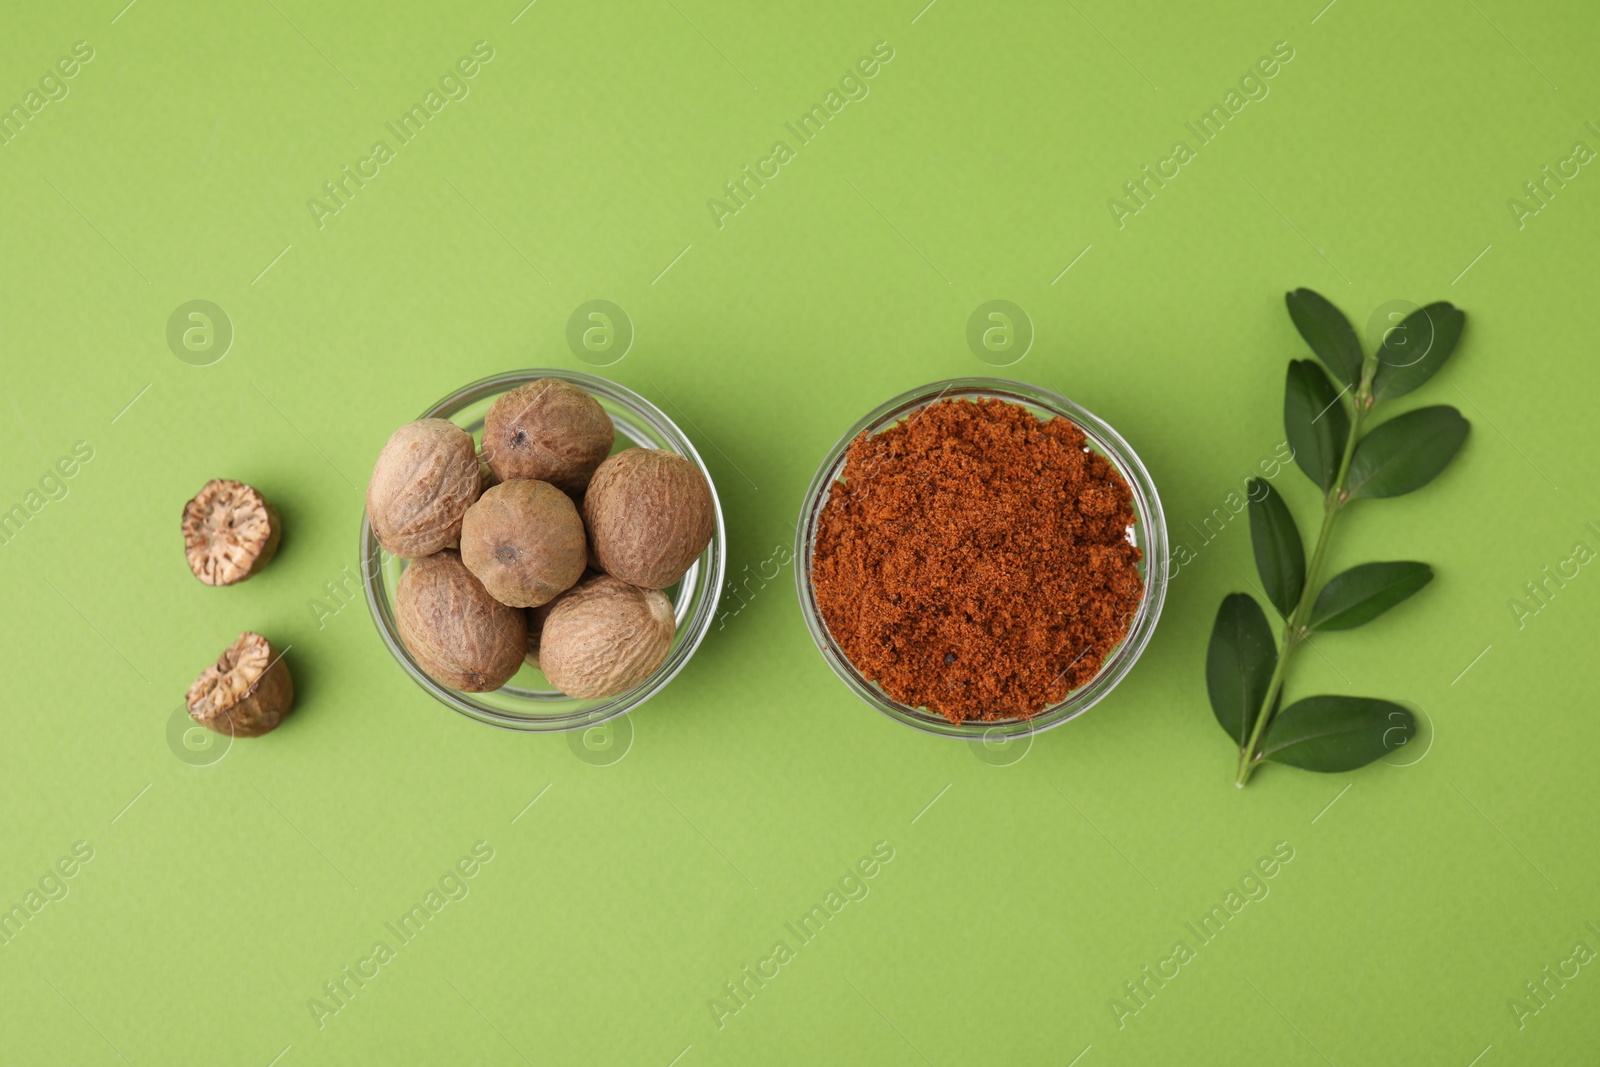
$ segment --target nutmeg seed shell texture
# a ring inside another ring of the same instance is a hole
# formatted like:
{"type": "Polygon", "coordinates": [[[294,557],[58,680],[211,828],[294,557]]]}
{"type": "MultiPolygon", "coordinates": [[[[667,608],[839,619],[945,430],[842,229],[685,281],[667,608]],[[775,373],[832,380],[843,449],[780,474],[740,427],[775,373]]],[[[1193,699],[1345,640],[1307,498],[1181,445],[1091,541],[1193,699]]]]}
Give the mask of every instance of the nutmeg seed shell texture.
{"type": "Polygon", "coordinates": [[[558,379],[544,378],[518,386],[497,399],[486,415],[483,436],[483,454],[488,465],[501,480],[528,479],[548,482],[576,497],[582,494],[596,469],[611,451],[616,430],[602,404],[582,388],[558,379]]]}
{"type": "Polygon", "coordinates": [[[527,608],[543,605],[576,583],[585,569],[588,551],[583,523],[570,497],[548,482],[513,478],[489,489],[468,510],[463,522],[460,551],[463,562],[496,600],[514,607],[527,608]]]}
{"type": "Polygon", "coordinates": [[[502,686],[516,674],[523,661],[527,643],[526,612],[495,600],[452,549],[410,562],[402,573],[395,595],[395,620],[402,642],[424,672],[444,686],[467,692],[489,692],[502,686]]]}
{"type": "Polygon", "coordinates": [[[709,484],[697,466],[682,455],[654,449],[630,448],[608,458],[596,471],[584,498],[583,514],[596,562],[607,574],[646,589],[663,589],[677,582],[711,542],[715,527],[715,505],[709,484]]]}
{"type": "Polygon", "coordinates": [[[377,459],[366,495],[366,510],[375,536],[389,554],[405,558],[420,558],[437,552],[459,539],[463,516],[482,491],[483,477],[471,434],[445,419],[421,419],[400,427],[388,440],[377,459]]]}
{"type": "Polygon", "coordinates": [[[604,575],[586,581],[556,600],[544,621],[536,650],[539,662],[549,682],[568,696],[584,699],[597,699],[621,694],[642,684],[664,661],[674,642],[676,622],[671,601],[659,591],[640,588],[613,577],[604,575]]]}

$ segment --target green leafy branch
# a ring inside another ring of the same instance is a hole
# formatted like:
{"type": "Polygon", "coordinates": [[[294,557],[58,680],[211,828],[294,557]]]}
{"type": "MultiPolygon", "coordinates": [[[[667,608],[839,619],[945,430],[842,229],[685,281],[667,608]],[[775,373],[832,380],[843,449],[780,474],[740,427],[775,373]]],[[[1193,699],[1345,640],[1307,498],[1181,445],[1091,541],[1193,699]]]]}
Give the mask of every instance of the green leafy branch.
{"type": "Polygon", "coordinates": [[[1371,762],[1415,736],[1415,717],[1408,709],[1391,701],[1335,695],[1310,696],[1280,708],[1291,656],[1313,633],[1357,628],[1424,588],[1433,576],[1428,564],[1410,561],[1365,563],[1334,576],[1319,588],[1318,579],[1337,518],[1357,499],[1399,496],[1427,485],[1447,466],[1467,437],[1470,424],[1451,406],[1414,409],[1366,430],[1375,405],[1413,391],[1433,376],[1452,355],[1464,326],[1465,314],[1444,301],[1417,310],[1384,336],[1377,351],[1366,354],[1347,318],[1322,296],[1306,288],[1287,293],[1288,313],[1312,351],[1343,388],[1338,390],[1317,362],[1296,359],[1288,367],[1284,407],[1285,432],[1297,464],[1323,492],[1323,518],[1308,562],[1297,525],[1282,496],[1264,479],[1253,479],[1248,486],[1251,538],[1264,592],[1284,621],[1278,646],[1261,606],[1247,593],[1230,593],[1219,608],[1206,657],[1207,687],[1215,717],[1239,748],[1237,783],[1241,788],[1264,760],[1321,772],[1347,772],[1371,762]]]}

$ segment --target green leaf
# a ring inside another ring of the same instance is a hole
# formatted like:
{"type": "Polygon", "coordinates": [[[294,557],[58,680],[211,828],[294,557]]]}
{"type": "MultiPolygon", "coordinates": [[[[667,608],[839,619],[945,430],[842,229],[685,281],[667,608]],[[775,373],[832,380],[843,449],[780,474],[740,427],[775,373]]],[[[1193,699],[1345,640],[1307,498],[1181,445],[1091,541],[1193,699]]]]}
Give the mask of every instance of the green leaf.
{"type": "Polygon", "coordinates": [[[1307,697],[1281,710],[1269,724],[1262,742],[1262,759],[1324,773],[1348,771],[1363,766],[1406,744],[1416,734],[1415,716],[1403,706],[1384,700],[1333,695],[1307,697]]]}
{"type": "Polygon", "coordinates": [[[1321,295],[1311,290],[1302,288],[1285,294],[1288,310],[1295,325],[1313,352],[1341,382],[1353,386],[1359,383],[1363,360],[1362,348],[1356,334],[1346,317],[1321,295]]]}
{"type": "Polygon", "coordinates": [[[1312,360],[1299,360],[1289,363],[1285,390],[1284,415],[1285,433],[1297,463],[1306,474],[1326,492],[1333,485],[1349,434],[1349,417],[1336,391],[1321,368],[1312,360]]]}
{"type": "Polygon", "coordinates": [[[1465,314],[1447,302],[1437,302],[1412,313],[1398,326],[1386,333],[1378,352],[1379,364],[1373,381],[1372,392],[1375,399],[1390,399],[1412,391],[1433,376],[1453,353],[1464,326],[1465,314]]]}
{"type": "Polygon", "coordinates": [[[1430,582],[1434,573],[1426,563],[1403,561],[1367,563],[1350,569],[1329,580],[1317,598],[1307,627],[1311,630],[1343,630],[1361,626],[1414,594],[1430,582]]]}
{"type": "Polygon", "coordinates": [[[1380,425],[1363,437],[1356,447],[1348,472],[1347,487],[1351,497],[1392,497],[1411,492],[1430,482],[1447,466],[1468,435],[1470,424],[1451,406],[1436,406],[1411,411],[1380,425]]]}
{"type": "Polygon", "coordinates": [[[1287,618],[1299,601],[1305,582],[1305,560],[1303,544],[1295,522],[1283,499],[1267,481],[1255,477],[1247,483],[1251,536],[1256,564],[1268,597],[1281,615],[1287,618]]]}
{"type": "Polygon", "coordinates": [[[1264,699],[1277,661],[1275,644],[1265,615],[1252,596],[1235,592],[1224,598],[1217,614],[1207,653],[1206,678],[1211,705],[1218,722],[1241,750],[1247,742],[1264,699]]]}

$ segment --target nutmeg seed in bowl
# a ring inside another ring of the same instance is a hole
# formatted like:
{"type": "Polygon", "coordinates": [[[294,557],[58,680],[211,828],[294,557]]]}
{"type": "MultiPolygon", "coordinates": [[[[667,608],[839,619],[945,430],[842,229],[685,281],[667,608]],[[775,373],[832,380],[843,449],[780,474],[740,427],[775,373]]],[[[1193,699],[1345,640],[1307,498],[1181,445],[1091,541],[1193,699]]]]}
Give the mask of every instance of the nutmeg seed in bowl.
{"type": "Polygon", "coordinates": [[[697,466],[680,455],[658,449],[632,448],[611,456],[596,471],[584,498],[583,514],[596,560],[603,572],[645,589],[664,589],[678,581],[710,541],[715,525],[715,504],[706,477],[697,466]]]}
{"type": "Polygon", "coordinates": [[[541,668],[552,684],[571,697],[589,699],[613,696],[633,689],[657,669],[671,646],[676,626],[671,602],[659,591],[639,588],[607,575],[589,580],[561,597],[543,621],[538,652],[541,668]]]}
{"type": "Polygon", "coordinates": [[[487,464],[501,480],[528,479],[548,482],[570,494],[581,495],[593,474],[612,448],[615,431],[610,418],[598,401],[581,387],[549,376],[521,385],[501,396],[490,409],[484,422],[483,453],[487,464]]]}
{"type": "Polygon", "coordinates": [[[585,569],[588,554],[583,523],[569,496],[547,482],[515,478],[490,488],[469,508],[463,522],[460,551],[463,562],[497,600],[512,607],[536,607],[549,601],[575,584],[585,569]]]}
{"type": "Polygon", "coordinates": [[[459,539],[463,516],[481,493],[483,478],[471,434],[445,419],[425,418],[404,425],[388,439],[376,462],[366,495],[366,513],[378,542],[393,555],[405,558],[420,558],[437,552],[459,539]]]}
{"type": "Polygon", "coordinates": [[[502,687],[521,667],[526,649],[526,619],[523,611],[503,604],[493,598],[453,550],[446,550],[410,563],[401,576],[395,599],[396,623],[405,646],[422,670],[441,684],[467,692],[486,692],[502,687]]]}

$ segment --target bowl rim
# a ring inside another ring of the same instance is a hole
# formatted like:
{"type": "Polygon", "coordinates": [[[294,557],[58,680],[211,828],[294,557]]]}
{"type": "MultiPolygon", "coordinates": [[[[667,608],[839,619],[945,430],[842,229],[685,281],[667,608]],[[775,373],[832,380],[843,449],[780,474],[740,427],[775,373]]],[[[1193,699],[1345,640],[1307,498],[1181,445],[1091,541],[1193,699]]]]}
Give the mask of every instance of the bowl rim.
{"type": "Polygon", "coordinates": [[[1063,395],[1037,385],[1009,379],[978,376],[933,381],[897,395],[869,411],[836,442],[819,465],[807,489],[796,528],[796,582],[801,611],[814,643],[831,669],[855,695],[893,720],[933,735],[992,744],[1043,732],[1078,717],[1103,699],[1127,675],[1152,638],[1167,594],[1169,549],[1163,509],[1153,479],[1135,451],[1111,425],[1063,395]],[[863,432],[881,432],[919,410],[945,398],[995,398],[1045,410],[1076,423],[1085,433],[1091,446],[1113,463],[1132,491],[1138,526],[1143,528],[1144,593],[1127,633],[1105,658],[1099,671],[1090,681],[1069,692],[1065,698],[1028,719],[969,720],[957,725],[939,715],[895,701],[855,669],[828,631],[815,600],[811,579],[815,530],[830,491],[842,471],[847,448],[863,432]]]}
{"type": "Polygon", "coordinates": [[[427,407],[417,418],[444,418],[496,394],[544,377],[567,381],[619,406],[660,434],[704,475],[711,497],[715,522],[712,540],[680,582],[680,594],[674,607],[682,640],[677,640],[661,666],[639,686],[589,707],[547,716],[518,715],[481,703],[476,695],[443,687],[419,668],[400,640],[394,624],[392,600],[386,589],[380,598],[378,575],[385,555],[378,544],[363,505],[359,543],[364,594],[372,621],[389,652],[414,683],[442,704],[475,721],[517,732],[554,733],[588,729],[629,713],[653,697],[685,667],[707,635],[720,603],[727,556],[725,520],[713,476],[688,435],[654,403],[620,383],[589,373],[562,368],[531,368],[500,372],[463,385],[427,407]]]}

